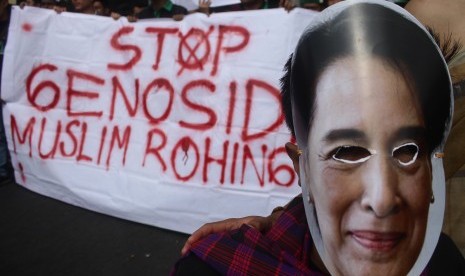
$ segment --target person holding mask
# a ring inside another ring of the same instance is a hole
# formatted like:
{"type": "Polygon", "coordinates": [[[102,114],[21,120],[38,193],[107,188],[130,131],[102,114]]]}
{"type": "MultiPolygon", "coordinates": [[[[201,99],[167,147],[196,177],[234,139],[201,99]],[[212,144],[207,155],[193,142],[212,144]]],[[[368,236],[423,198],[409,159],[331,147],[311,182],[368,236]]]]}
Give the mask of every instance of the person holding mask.
{"type": "MultiPolygon", "coordinates": [[[[445,53],[454,86],[455,107],[451,132],[445,147],[444,168],[447,182],[446,186],[447,192],[446,211],[443,231],[448,234],[459,247],[462,253],[465,254],[465,237],[462,233],[465,228],[465,218],[463,198],[465,174],[465,153],[463,143],[465,135],[464,127],[465,107],[465,75],[464,48],[453,41],[464,41],[463,27],[465,22],[460,12],[464,3],[460,0],[455,0],[445,3],[434,1],[410,0],[405,8],[422,22],[426,26],[430,27],[437,33],[436,38],[439,45],[449,45],[449,49],[456,49],[456,51],[449,51],[445,53]]],[[[250,216],[242,218],[233,218],[206,224],[193,233],[186,243],[182,251],[184,253],[188,250],[191,244],[211,233],[236,229],[243,224],[248,224],[263,232],[267,232],[282,212],[283,207],[276,207],[272,214],[267,217],[257,216],[250,216]]]]}
{"type": "Polygon", "coordinates": [[[282,104],[287,124],[297,140],[298,150],[287,144],[302,186],[302,196],[294,199],[265,234],[245,224],[235,231],[210,235],[195,244],[176,267],[175,274],[183,275],[184,271],[196,267],[222,274],[267,274],[396,275],[418,275],[441,269],[447,274],[465,274],[465,262],[455,246],[444,236],[439,241],[444,209],[444,175],[441,157],[451,118],[451,83],[446,64],[432,37],[418,21],[399,7],[385,2],[367,0],[363,1],[346,1],[324,11],[304,33],[286,67],[286,73],[282,80],[282,104]]]}

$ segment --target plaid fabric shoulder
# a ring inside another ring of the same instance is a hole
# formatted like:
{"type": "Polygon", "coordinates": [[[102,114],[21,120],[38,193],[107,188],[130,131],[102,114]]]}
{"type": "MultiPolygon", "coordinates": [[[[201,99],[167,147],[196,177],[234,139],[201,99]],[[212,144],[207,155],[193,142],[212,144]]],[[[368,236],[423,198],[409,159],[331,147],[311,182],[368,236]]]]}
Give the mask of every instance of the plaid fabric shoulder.
{"type": "Polygon", "coordinates": [[[293,199],[268,233],[263,234],[248,225],[244,225],[239,229],[234,231],[210,235],[192,246],[191,252],[193,253],[220,273],[226,275],[324,275],[310,268],[310,250],[312,246],[312,242],[310,234],[308,230],[302,198],[299,196],[293,199]]]}

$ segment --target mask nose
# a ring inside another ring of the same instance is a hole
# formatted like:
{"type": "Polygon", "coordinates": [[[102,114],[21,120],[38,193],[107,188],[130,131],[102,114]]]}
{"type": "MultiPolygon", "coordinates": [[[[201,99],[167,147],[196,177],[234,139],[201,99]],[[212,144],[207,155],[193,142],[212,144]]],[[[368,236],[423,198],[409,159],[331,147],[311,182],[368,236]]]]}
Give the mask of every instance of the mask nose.
{"type": "Polygon", "coordinates": [[[398,178],[394,167],[389,158],[384,157],[377,155],[379,156],[373,156],[370,161],[365,164],[363,175],[363,182],[364,191],[361,202],[363,209],[374,214],[376,217],[381,218],[397,213],[401,206],[401,198],[398,189],[398,178]]]}

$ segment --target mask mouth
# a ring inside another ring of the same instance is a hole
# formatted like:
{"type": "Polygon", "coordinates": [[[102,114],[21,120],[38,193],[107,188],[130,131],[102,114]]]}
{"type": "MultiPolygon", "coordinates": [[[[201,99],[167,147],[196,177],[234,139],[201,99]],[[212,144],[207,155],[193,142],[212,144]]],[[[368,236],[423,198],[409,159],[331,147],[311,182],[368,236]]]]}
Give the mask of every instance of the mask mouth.
{"type": "MultiPolygon", "coordinates": [[[[414,276],[419,275],[423,272],[432,256],[436,247],[441,232],[444,215],[445,203],[445,180],[443,168],[442,159],[433,157],[431,159],[433,175],[433,189],[434,199],[431,203],[429,208],[427,225],[423,245],[416,261],[410,270],[409,275],[414,276]]],[[[313,204],[304,171],[305,167],[302,157],[299,161],[300,171],[300,177],[303,201],[307,222],[315,247],[327,270],[333,275],[338,275],[338,269],[332,265],[331,257],[326,252],[319,224],[315,205],[313,204]]]]}

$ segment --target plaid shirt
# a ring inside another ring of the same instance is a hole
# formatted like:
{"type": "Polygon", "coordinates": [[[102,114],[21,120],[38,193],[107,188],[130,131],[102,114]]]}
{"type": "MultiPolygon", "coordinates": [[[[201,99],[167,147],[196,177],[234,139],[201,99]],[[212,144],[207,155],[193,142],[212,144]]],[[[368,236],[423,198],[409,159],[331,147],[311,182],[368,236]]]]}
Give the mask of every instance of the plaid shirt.
{"type": "MultiPolygon", "coordinates": [[[[288,205],[271,229],[265,235],[254,228],[244,224],[239,229],[229,232],[212,234],[193,245],[190,252],[183,257],[186,257],[193,253],[212,268],[222,275],[304,275],[318,276],[325,275],[314,266],[310,256],[313,244],[307,223],[301,195],[297,196],[288,205]]],[[[428,275],[427,268],[421,275],[428,275]]],[[[172,274],[176,274],[176,267],[172,274]]],[[[180,259],[178,263],[184,260],[180,259]]]]}
{"type": "Polygon", "coordinates": [[[312,246],[312,240],[308,228],[301,196],[293,199],[268,233],[264,234],[247,225],[233,231],[210,235],[193,245],[191,251],[201,259],[221,274],[228,275],[324,275],[311,267],[310,254],[312,246]]]}

